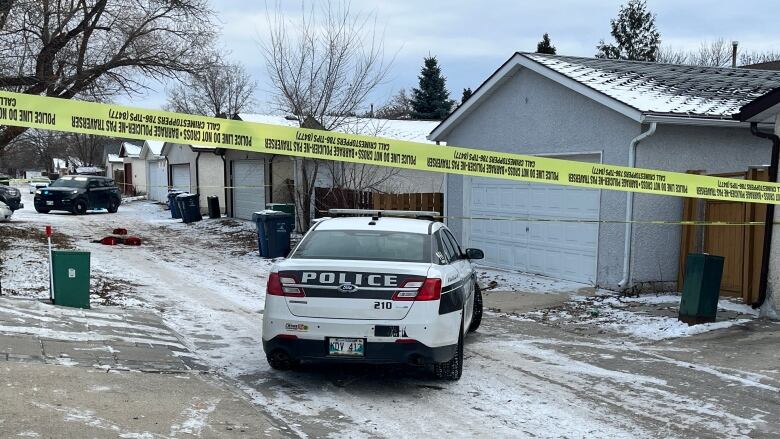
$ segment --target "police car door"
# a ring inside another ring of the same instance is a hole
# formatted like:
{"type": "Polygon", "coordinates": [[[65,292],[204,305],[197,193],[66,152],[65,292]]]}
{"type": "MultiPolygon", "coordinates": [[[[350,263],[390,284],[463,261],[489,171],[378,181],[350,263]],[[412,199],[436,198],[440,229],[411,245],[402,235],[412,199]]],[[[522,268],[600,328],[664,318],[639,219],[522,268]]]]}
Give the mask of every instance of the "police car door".
{"type": "Polygon", "coordinates": [[[464,311],[464,324],[467,328],[471,320],[473,311],[473,284],[470,264],[461,251],[457,243],[450,233],[446,228],[441,228],[437,233],[437,240],[447,260],[446,279],[443,280],[442,293],[442,308],[449,307],[464,311]]]}

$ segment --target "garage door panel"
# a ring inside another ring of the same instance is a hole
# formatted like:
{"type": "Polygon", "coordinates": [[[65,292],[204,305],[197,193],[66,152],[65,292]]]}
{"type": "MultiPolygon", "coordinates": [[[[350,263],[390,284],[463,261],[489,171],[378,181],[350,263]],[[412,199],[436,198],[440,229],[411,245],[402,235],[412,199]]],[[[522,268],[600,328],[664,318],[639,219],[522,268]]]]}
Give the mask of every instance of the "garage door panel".
{"type": "Polygon", "coordinates": [[[596,190],[553,185],[535,184],[473,177],[471,181],[469,209],[471,216],[511,217],[516,220],[506,221],[470,220],[467,247],[475,247],[483,249],[486,255],[484,262],[488,266],[532,272],[564,279],[588,282],[595,281],[598,235],[598,224],[561,222],[546,222],[533,220],[566,219],[597,220],[599,216],[600,191],[596,190]],[[527,222],[515,218],[530,218],[527,222]]]}
{"type": "Polygon", "coordinates": [[[149,199],[159,202],[163,202],[167,201],[167,188],[168,184],[165,163],[162,159],[158,161],[152,161],[148,162],[148,173],[150,186],[148,190],[149,199]]]}
{"type": "Polygon", "coordinates": [[[233,216],[242,219],[251,220],[254,212],[265,209],[265,191],[264,160],[238,160],[232,162],[233,178],[233,216]]]}
{"type": "Polygon", "coordinates": [[[170,169],[171,171],[171,176],[172,188],[179,191],[190,192],[192,191],[191,186],[190,164],[177,164],[175,165],[171,165],[170,169]]]}

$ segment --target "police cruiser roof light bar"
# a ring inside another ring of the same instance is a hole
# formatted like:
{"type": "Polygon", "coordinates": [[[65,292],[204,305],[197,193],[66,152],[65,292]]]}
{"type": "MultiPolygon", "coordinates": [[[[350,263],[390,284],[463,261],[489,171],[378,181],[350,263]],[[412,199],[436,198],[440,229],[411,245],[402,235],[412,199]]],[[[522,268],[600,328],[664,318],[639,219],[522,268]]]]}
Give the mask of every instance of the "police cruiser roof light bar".
{"type": "Polygon", "coordinates": [[[390,210],[376,209],[329,209],[329,214],[335,216],[368,216],[377,218],[382,217],[409,217],[421,219],[432,219],[439,216],[439,212],[433,211],[390,210]]]}

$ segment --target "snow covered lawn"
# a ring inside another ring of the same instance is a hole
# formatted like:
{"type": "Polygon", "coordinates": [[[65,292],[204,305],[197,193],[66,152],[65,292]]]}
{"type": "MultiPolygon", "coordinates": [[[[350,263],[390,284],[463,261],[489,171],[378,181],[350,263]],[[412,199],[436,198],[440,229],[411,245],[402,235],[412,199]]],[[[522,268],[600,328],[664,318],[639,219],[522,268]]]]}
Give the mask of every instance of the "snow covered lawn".
{"type": "Polygon", "coordinates": [[[679,294],[647,295],[636,297],[623,297],[615,293],[602,290],[594,297],[577,296],[562,306],[540,311],[524,313],[520,317],[546,324],[575,329],[592,328],[611,331],[641,339],[658,340],[695,335],[710,331],[747,323],[758,317],[757,311],[732,299],[720,299],[718,309],[718,321],[710,323],[691,326],[678,320],[677,316],[681,297],[679,294]]]}

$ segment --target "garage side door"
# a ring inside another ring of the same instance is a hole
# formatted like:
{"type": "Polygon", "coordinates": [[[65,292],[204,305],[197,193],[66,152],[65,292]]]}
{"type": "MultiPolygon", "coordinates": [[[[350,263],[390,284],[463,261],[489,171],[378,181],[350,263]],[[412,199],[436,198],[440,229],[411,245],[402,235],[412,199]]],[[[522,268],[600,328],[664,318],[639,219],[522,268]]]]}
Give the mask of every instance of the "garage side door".
{"type": "Polygon", "coordinates": [[[600,194],[598,190],[539,184],[534,184],[475,177],[471,179],[469,215],[473,217],[501,217],[507,220],[469,220],[467,227],[467,246],[485,250],[485,265],[540,274],[562,279],[593,283],[596,279],[598,244],[598,223],[579,223],[574,220],[599,220],[600,194]],[[568,222],[548,220],[570,220],[568,222]]]}
{"type": "Polygon", "coordinates": [[[149,182],[148,195],[150,200],[161,202],[167,202],[167,186],[168,186],[166,169],[165,168],[165,161],[161,160],[156,161],[148,161],[148,174],[149,182]]]}
{"type": "Polygon", "coordinates": [[[237,160],[232,162],[233,207],[233,216],[237,218],[251,220],[254,212],[265,209],[265,193],[264,160],[237,160]]]}
{"type": "Polygon", "coordinates": [[[171,175],[172,189],[175,190],[187,192],[192,192],[191,184],[190,165],[188,164],[179,164],[177,165],[171,165],[171,175]]]}

